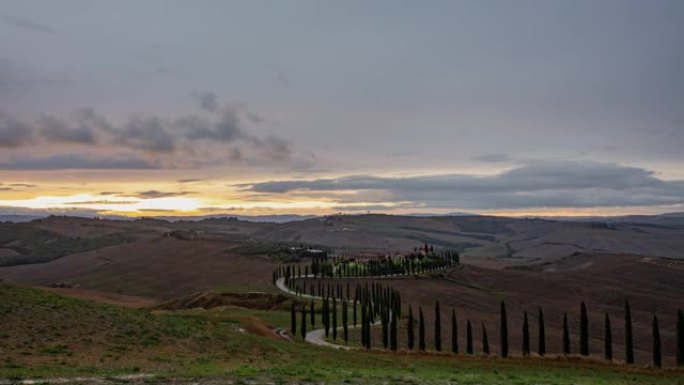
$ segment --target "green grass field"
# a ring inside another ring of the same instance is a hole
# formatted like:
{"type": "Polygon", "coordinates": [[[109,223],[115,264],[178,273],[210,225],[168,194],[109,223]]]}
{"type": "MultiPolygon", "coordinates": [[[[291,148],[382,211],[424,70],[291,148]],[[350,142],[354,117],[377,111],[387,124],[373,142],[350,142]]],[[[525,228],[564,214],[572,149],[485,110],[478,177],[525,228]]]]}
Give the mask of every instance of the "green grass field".
{"type": "Polygon", "coordinates": [[[269,328],[289,325],[290,314],[285,311],[261,311],[237,308],[226,308],[209,311],[153,312],[146,310],[123,309],[107,305],[64,297],[37,289],[0,284],[0,377],[9,379],[72,376],[108,376],[131,373],[151,373],[157,376],[145,382],[165,381],[171,378],[231,379],[236,382],[253,380],[277,383],[310,382],[336,384],[396,383],[407,384],[684,384],[684,370],[633,368],[574,358],[542,359],[505,359],[458,356],[446,354],[417,354],[356,351],[348,352],[313,346],[298,339],[288,341],[276,338],[269,328]]]}

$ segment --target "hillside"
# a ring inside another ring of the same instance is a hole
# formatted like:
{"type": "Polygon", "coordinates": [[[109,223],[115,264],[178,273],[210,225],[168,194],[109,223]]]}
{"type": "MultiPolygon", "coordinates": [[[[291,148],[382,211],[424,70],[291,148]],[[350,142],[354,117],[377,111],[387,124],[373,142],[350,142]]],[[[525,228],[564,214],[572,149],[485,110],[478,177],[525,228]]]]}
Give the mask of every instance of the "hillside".
{"type": "MultiPolygon", "coordinates": [[[[309,345],[298,339],[292,341],[284,340],[272,332],[273,327],[287,325],[289,313],[280,311],[262,311],[239,308],[224,308],[213,311],[152,312],[141,309],[124,309],[77,299],[68,298],[36,289],[0,284],[0,323],[4,326],[0,336],[3,363],[0,367],[0,377],[12,379],[68,376],[59,383],[70,383],[68,377],[79,375],[87,378],[73,379],[74,383],[107,383],[113,375],[139,373],[160,376],[145,379],[143,383],[213,383],[219,376],[221,383],[271,383],[276,381],[299,383],[323,382],[327,384],[364,384],[387,383],[436,384],[448,382],[470,384],[479,383],[493,385],[516,383],[566,384],[579,383],[590,385],[637,384],[672,385],[680,383],[682,372],[670,370],[658,372],[588,361],[579,366],[575,358],[521,359],[500,360],[442,354],[393,354],[359,351],[347,352],[309,345]]],[[[115,383],[139,383],[134,379],[126,380],[112,379],[115,383]]]]}

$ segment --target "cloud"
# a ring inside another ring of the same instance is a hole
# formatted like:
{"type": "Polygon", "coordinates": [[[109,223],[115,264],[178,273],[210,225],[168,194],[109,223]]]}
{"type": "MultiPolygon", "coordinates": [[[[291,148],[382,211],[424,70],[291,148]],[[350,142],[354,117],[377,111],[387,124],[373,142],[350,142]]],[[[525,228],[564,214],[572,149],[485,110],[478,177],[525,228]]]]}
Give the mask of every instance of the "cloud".
{"type": "Polygon", "coordinates": [[[157,163],[133,156],[108,156],[98,157],[79,154],[63,154],[54,156],[40,157],[16,157],[12,158],[8,161],[0,162],[0,169],[27,170],[50,170],[73,169],[157,169],[162,167],[157,163]]]}
{"type": "Polygon", "coordinates": [[[217,94],[210,92],[200,93],[199,97],[200,101],[200,105],[202,109],[211,112],[215,112],[218,108],[217,94]]]}
{"type": "Polygon", "coordinates": [[[195,194],[195,192],[188,191],[174,192],[165,192],[154,190],[147,190],[149,191],[144,191],[136,193],[135,196],[139,198],[149,199],[156,198],[160,198],[180,196],[195,194]]]}
{"type": "Polygon", "coordinates": [[[0,112],[0,147],[17,147],[29,143],[33,135],[33,131],[32,127],[20,121],[0,112]]]}
{"type": "MultiPolygon", "coordinates": [[[[129,117],[123,124],[114,124],[91,108],[81,108],[64,119],[48,115],[41,115],[34,121],[17,119],[9,115],[0,113],[0,147],[18,148],[24,146],[38,147],[47,143],[63,143],[82,146],[86,149],[83,153],[92,153],[92,146],[97,146],[98,152],[112,154],[124,149],[138,154],[141,159],[154,155],[161,161],[157,166],[194,168],[221,162],[240,162],[252,165],[262,165],[274,162],[286,162],[295,168],[291,147],[286,140],[272,135],[263,137],[252,134],[243,126],[243,119],[249,122],[261,119],[241,105],[237,104],[222,109],[208,116],[186,115],[174,120],[165,119],[152,115],[141,115],[129,117]]],[[[5,167],[20,166],[5,162],[5,167]]],[[[60,147],[52,146],[49,151],[56,151],[60,147]]],[[[22,164],[28,159],[21,159],[22,164]]],[[[63,162],[68,158],[60,158],[63,162]]]]}
{"type": "Polygon", "coordinates": [[[90,201],[81,201],[67,202],[63,204],[70,205],[126,205],[139,203],[137,201],[129,200],[130,201],[104,200],[94,200],[90,201]]]}
{"type": "Polygon", "coordinates": [[[112,131],[116,136],[116,140],[123,144],[137,148],[154,152],[172,152],[175,147],[175,140],[166,130],[163,123],[159,118],[153,117],[146,117],[142,118],[131,118],[122,130],[112,131]]]}
{"type": "Polygon", "coordinates": [[[475,161],[489,163],[498,163],[507,162],[512,160],[511,157],[506,154],[502,154],[496,153],[498,154],[486,154],[478,156],[471,158],[475,161]]]}
{"type": "Polygon", "coordinates": [[[613,207],[669,205],[684,204],[684,181],[668,181],[657,178],[653,172],[644,169],[613,164],[592,162],[553,162],[528,164],[496,175],[477,176],[456,174],[391,178],[364,175],[304,181],[274,181],[238,186],[245,190],[266,194],[307,193],[313,197],[318,192],[357,190],[362,194],[370,192],[385,192],[396,202],[411,202],[433,208],[486,209],[509,209],[543,207],[613,207]]]}
{"type": "Polygon", "coordinates": [[[54,117],[48,116],[43,116],[38,120],[38,125],[41,127],[40,132],[41,136],[51,141],[71,143],[90,144],[95,143],[95,135],[91,126],[87,125],[79,125],[73,128],[69,127],[62,121],[54,117]]]}
{"type": "Polygon", "coordinates": [[[218,122],[212,124],[196,117],[188,117],[179,121],[181,124],[185,124],[186,136],[188,139],[195,140],[209,139],[224,142],[231,142],[244,137],[240,125],[239,111],[235,108],[227,108],[221,112],[221,117],[218,122]]]}
{"type": "Polygon", "coordinates": [[[201,182],[202,180],[203,179],[193,178],[190,178],[186,179],[181,179],[177,180],[177,182],[182,184],[191,183],[201,182]]]}
{"type": "Polygon", "coordinates": [[[15,27],[20,28],[31,31],[44,33],[53,34],[57,32],[54,28],[29,20],[10,17],[4,17],[3,20],[7,23],[15,27]]]}

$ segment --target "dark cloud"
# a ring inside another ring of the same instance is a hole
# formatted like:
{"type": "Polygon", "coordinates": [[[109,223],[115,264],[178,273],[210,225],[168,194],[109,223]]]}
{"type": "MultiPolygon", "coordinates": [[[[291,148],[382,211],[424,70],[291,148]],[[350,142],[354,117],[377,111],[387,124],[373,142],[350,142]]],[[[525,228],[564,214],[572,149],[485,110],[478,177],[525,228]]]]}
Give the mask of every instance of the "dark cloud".
{"type": "Polygon", "coordinates": [[[190,178],[186,179],[181,179],[177,180],[177,182],[182,184],[189,183],[193,183],[202,181],[202,179],[190,178]]]}
{"type": "Polygon", "coordinates": [[[287,160],[291,155],[291,150],[287,142],[277,137],[270,136],[262,140],[263,139],[254,138],[253,141],[256,147],[268,158],[272,160],[278,161],[287,160]]]}
{"type": "Polygon", "coordinates": [[[16,157],[12,158],[8,161],[0,162],[0,169],[29,170],[49,170],[72,169],[158,169],[162,167],[159,164],[140,158],[133,156],[110,156],[98,157],[79,154],[65,154],[56,156],[40,157],[16,157]]]}
{"type": "Polygon", "coordinates": [[[174,192],[165,192],[154,190],[147,190],[149,191],[144,191],[136,193],[135,196],[141,198],[147,199],[156,198],[160,198],[180,196],[195,194],[195,192],[186,191],[174,192]]]}
{"type": "Polygon", "coordinates": [[[33,135],[33,131],[32,127],[20,121],[0,112],[0,147],[17,147],[29,143],[33,135]]]}
{"type": "Polygon", "coordinates": [[[153,117],[147,117],[143,118],[134,118],[130,119],[123,129],[115,131],[118,141],[129,146],[154,152],[172,152],[175,147],[175,139],[168,132],[164,126],[163,122],[159,118],[153,117]]]}
{"type": "Polygon", "coordinates": [[[496,153],[498,154],[486,154],[478,156],[471,158],[475,161],[489,163],[496,163],[507,162],[512,160],[511,157],[506,154],[500,154],[496,153]]]}
{"type": "Polygon", "coordinates": [[[221,119],[217,123],[210,124],[198,118],[191,118],[180,121],[189,125],[185,126],[187,131],[186,138],[194,140],[208,139],[225,142],[231,142],[244,137],[240,124],[240,119],[237,108],[228,108],[221,112],[221,119]]]}
{"type": "Polygon", "coordinates": [[[216,93],[211,92],[207,92],[199,94],[200,103],[200,107],[204,110],[211,112],[215,112],[218,108],[218,102],[216,93]]]}
{"type": "Polygon", "coordinates": [[[38,122],[41,136],[50,141],[71,143],[90,144],[95,143],[95,135],[93,129],[90,125],[79,125],[75,127],[69,127],[62,121],[54,117],[48,116],[42,116],[38,122]]]}
{"type": "Polygon", "coordinates": [[[542,207],[603,207],[669,205],[684,204],[684,181],[668,181],[657,178],[652,171],[606,163],[584,162],[542,162],[530,164],[493,176],[478,176],[457,174],[395,178],[368,176],[354,176],[330,179],[320,179],[308,181],[275,181],[240,186],[247,190],[263,193],[287,193],[297,191],[309,191],[313,196],[317,192],[348,190],[379,191],[386,192],[395,202],[411,202],[434,208],[490,209],[508,209],[542,207]]]}
{"type": "Polygon", "coordinates": [[[167,160],[163,163],[167,166],[175,162],[168,155],[178,155],[180,147],[188,157],[177,157],[177,161],[188,167],[220,161],[248,161],[254,164],[260,164],[263,160],[272,161],[281,161],[290,160],[292,153],[288,142],[281,138],[274,136],[261,137],[248,133],[242,126],[241,117],[250,120],[258,120],[257,116],[247,112],[246,108],[238,105],[226,107],[212,119],[195,115],[188,115],[172,121],[162,119],[155,116],[135,116],[130,118],[122,125],[113,124],[90,108],[79,109],[68,117],[63,119],[42,114],[35,122],[26,122],[6,114],[0,113],[0,147],[19,147],[29,145],[37,146],[46,142],[89,146],[96,145],[104,149],[124,148],[144,152],[143,157],[153,153],[167,160]],[[211,147],[212,152],[192,153],[196,141],[202,141],[211,147]],[[208,159],[213,154],[214,158],[208,159]]]}
{"type": "Polygon", "coordinates": [[[6,17],[2,19],[7,23],[16,27],[31,31],[52,34],[58,32],[53,28],[45,25],[34,21],[29,20],[10,17],[6,17]]]}
{"type": "Polygon", "coordinates": [[[99,195],[103,195],[114,196],[118,195],[123,194],[122,192],[110,191],[102,191],[104,192],[100,192],[99,195]]]}

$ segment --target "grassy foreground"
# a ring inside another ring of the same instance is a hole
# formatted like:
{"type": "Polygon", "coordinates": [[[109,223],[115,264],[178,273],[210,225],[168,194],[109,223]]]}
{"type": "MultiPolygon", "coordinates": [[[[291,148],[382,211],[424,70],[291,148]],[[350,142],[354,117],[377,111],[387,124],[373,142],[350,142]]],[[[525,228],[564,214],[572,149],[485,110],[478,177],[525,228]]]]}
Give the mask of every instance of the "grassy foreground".
{"type": "Polygon", "coordinates": [[[625,367],[586,360],[566,359],[505,359],[427,354],[415,354],[353,351],[347,352],[312,346],[299,340],[286,341],[279,338],[271,331],[271,327],[289,325],[289,313],[285,311],[263,311],[229,308],[211,311],[153,312],[146,310],[123,309],[107,305],[64,297],[40,290],[0,283],[0,378],[10,379],[85,376],[109,376],[134,373],[153,373],[155,377],[143,380],[151,383],[201,378],[208,382],[213,379],[230,380],[238,383],[251,381],[276,383],[309,382],[332,384],[342,383],[459,384],[684,384],[684,371],[625,367]]]}

